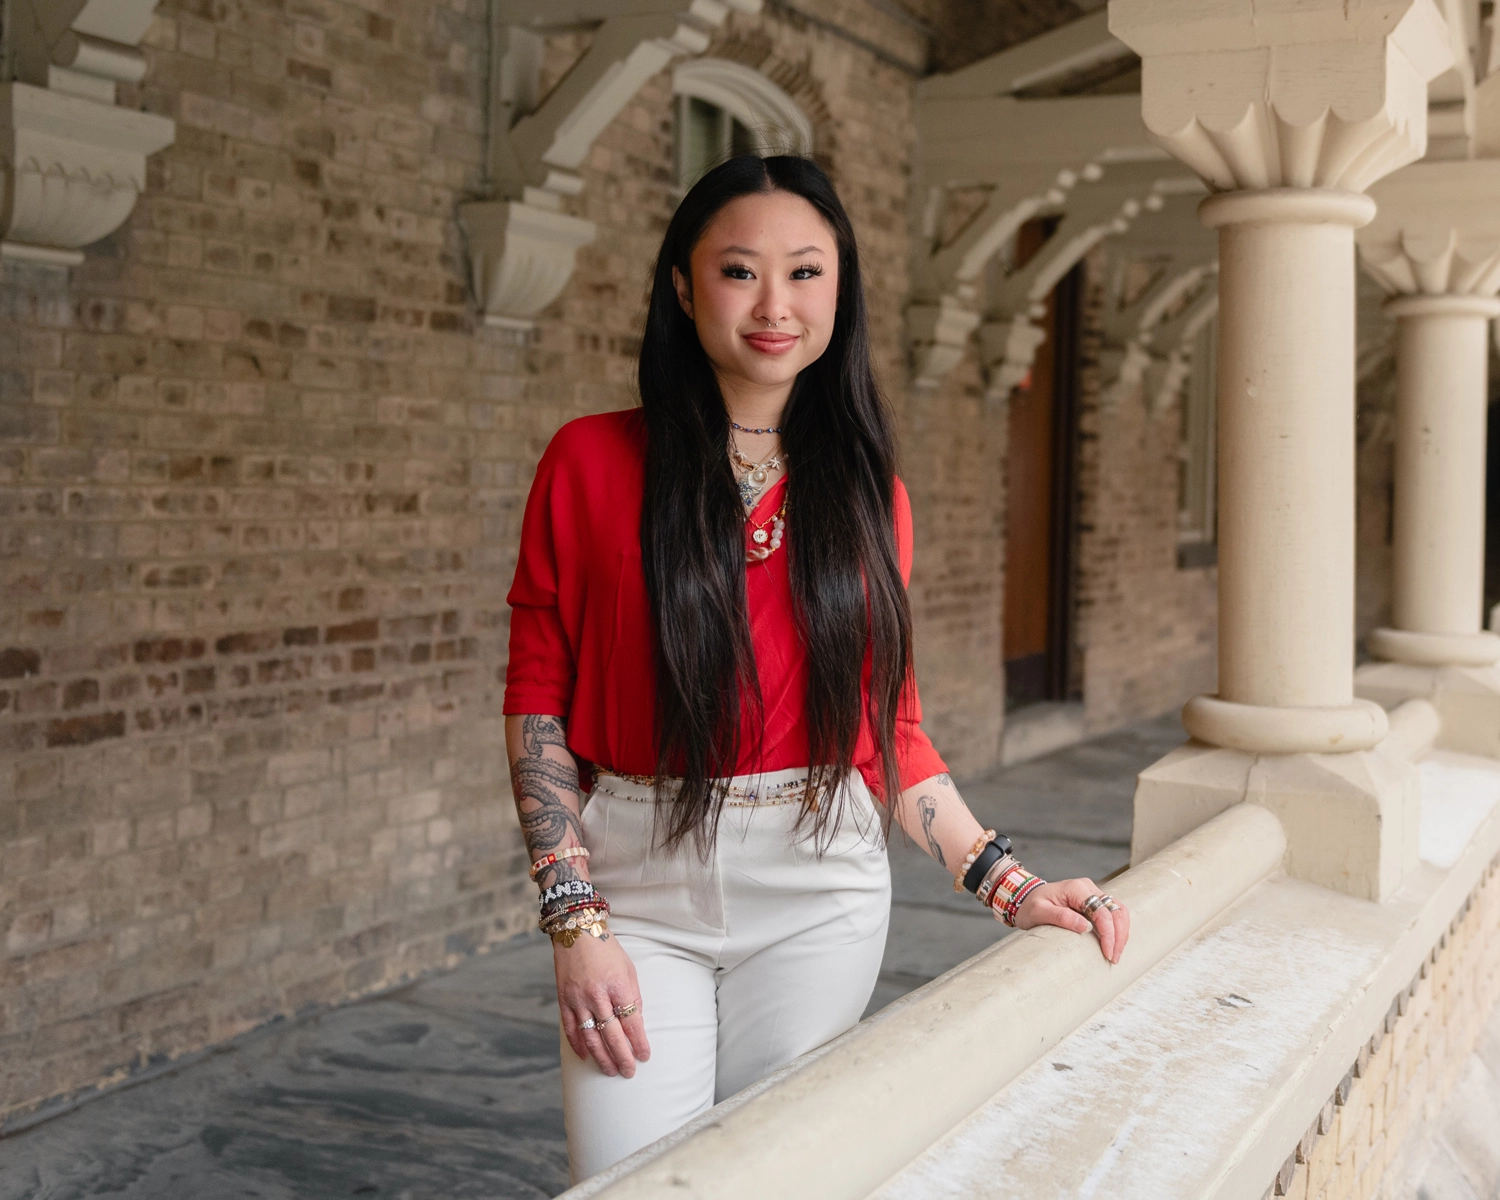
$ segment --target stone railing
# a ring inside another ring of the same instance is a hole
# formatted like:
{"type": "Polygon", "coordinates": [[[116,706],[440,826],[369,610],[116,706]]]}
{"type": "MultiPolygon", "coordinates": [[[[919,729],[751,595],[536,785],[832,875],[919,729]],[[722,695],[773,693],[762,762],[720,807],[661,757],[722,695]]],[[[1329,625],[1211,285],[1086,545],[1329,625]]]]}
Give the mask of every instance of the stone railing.
{"type": "Polygon", "coordinates": [[[1500,992],[1500,763],[1432,748],[1440,725],[1432,705],[1415,700],[1397,710],[1378,753],[1418,764],[1423,792],[1419,866],[1385,903],[1367,900],[1290,877],[1281,869],[1288,843],[1276,816],[1253,803],[1236,806],[1127,871],[1110,886],[1134,911],[1133,941],[1118,966],[1105,964],[1091,941],[1050,927],[1012,936],[611,1170],[565,1193],[570,1199],[672,1196],[724,1200],[765,1196],[900,1200],[991,1194],[1003,1178],[1007,1194],[1046,1196],[1260,1197],[1287,1194],[1329,1200],[1374,1195],[1382,1175],[1399,1171],[1402,1145],[1439,1106],[1500,992]]]}

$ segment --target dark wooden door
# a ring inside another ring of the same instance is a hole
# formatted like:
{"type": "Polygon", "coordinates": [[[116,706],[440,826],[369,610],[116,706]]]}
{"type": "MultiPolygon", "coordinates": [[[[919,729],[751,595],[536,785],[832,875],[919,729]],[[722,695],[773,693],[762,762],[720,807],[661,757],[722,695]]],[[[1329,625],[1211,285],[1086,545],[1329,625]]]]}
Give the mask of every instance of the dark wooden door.
{"type": "MultiPolygon", "coordinates": [[[[1013,392],[1009,404],[1003,627],[1007,706],[1013,708],[1040,701],[1068,699],[1072,690],[1073,568],[1077,426],[1078,316],[1081,268],[1075,268],[1049,295],[1043,327],[1048,335],[1037,351],[1029,379],[1013,392]]],[[[1018,265],[1046,239],[1046,226],[1034,221],[1018,234],[1018,265]]]]}

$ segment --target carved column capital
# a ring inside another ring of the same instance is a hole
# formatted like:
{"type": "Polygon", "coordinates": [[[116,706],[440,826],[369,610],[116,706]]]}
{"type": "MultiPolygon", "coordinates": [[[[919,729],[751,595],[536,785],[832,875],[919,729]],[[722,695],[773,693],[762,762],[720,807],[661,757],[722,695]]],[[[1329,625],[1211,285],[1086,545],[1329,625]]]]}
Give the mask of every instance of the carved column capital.
{"type": "Polygon", "coordinates": [[[1137,0],[1111,0],[1110,30],[1143,57],[1142,114],[1151,136],[1218,191],[1291,187],[1362,191],[1383,176],[1422,156],[1426,145],[1427,83],[1453,63],[1446,22],[1431,0],[1137,0]]]}
{"type": "Polygon", "coordinates": [[[1361,259],[1368,273],[1390,294],[1405,296],[1447,296],[1494,297],[1500,290],[1500,159],[1414,163],[1373,186],[1370,193],[1379,209],[1371,223],[1355,235],[1361,259]]]}

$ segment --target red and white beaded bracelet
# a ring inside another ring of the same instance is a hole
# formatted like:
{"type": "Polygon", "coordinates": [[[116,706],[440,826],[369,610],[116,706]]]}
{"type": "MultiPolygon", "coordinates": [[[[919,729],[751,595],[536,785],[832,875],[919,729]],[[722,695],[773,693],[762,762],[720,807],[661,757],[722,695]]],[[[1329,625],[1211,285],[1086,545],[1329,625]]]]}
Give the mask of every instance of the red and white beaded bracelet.
{"type": "Polygon", "coordinates": [[[587,859],[590,855],[589,849],[582,846],[572,846],[544,856],[532,863],[529,869],[529,876],[534,881],[540,872],[547,867],[565,859],[580,856],[587,859]]]}
{"type": "MultiPolygon", "coordinates": [[[[1002,919],[1009,926],[1014,927],[1019,908],[1029,894],[1047,881],[1030,874],[1001,906],[1002,919]]],[[[1006,893],[997,888],[996,898],[1006,893]]]]}

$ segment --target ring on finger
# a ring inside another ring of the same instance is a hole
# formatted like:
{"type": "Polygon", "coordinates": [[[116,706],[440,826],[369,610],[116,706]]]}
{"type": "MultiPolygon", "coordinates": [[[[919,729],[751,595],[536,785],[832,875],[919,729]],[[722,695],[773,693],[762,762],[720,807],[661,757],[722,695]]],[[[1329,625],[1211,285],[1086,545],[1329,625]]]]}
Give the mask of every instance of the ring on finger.
{"type": "Polygon", "coordinates": [[[596,1028],[596,1020],[591,1016],[578,1023],[581,1030],[592,1030],[596,1028]]]}
{"type": "Polygon", "coordinates": [[[1106,900],[1103,906],[1107,911],[1121,911],[1124,907],[1112,898],[1106,900]]]}
{"type": "Polygon", "coordinates": [[[622,1019],[627,1018],[635,1014],[638,1010],[638,1005],[635,1001],[625,1005],[614,1007],[614,1016],[622,1019]]]}
{"type": "Polygon", "coordinates": [[[1084,901],[1078,910],[1086,917],[1091,917],[1100,908],[1113,898],[1107,895],[1095,894],[1084,901]]]}
{"type": "Polygon", "coordinates": [[[614,1016],[609,1016],[602,1018],[596,1019],[593,1024],[595,1029],[601,1029],[616,1019],[614,1016]]]}

